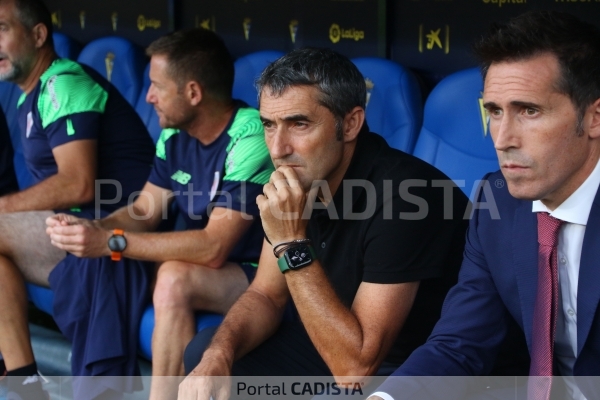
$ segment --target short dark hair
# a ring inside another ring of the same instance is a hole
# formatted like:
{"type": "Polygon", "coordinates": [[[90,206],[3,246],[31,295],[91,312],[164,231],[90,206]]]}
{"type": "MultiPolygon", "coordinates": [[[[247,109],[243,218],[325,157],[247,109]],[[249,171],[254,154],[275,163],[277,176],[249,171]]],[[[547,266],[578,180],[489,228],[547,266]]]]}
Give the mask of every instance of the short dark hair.
{"type": "Polygon", "coordinates": [[[295,86],[314,86],[320,91],[319,104],[331,111],[336,120],[336,132],[338,140],[342,140],[342,123],[344,118],[354,107],[358,106],[364,109],[366,104],[366,84],[363,76],[355,65],[347,58],[332,50],[324,48],[301,48],[290,52],[269,65],[262,73],[256,83],[260,103],[261,90],[268,87],[272,94],[278,96],[282,94],[289,88],[295,86]]]}
{"type": "Polygon", "coordinates": [[[45,44],[53,48],[53,27],[51,14],[42,0],[13,0],[19,21],[29,30],[33,29],[37,24],[42,23],[46,27],[48,34],[45,44]]]}
{"type": "Polygon", "coordinates": [[[190,80],[198,82],[204,90],[215,98],[225,101],[231,100],[231,94],[233,85],[234,69],[232,58],[222,39],[212,31],[201,28],[196,28],[176,31],[160,38],[150,44],[146,51],[148,56],[161,55],[166,57],[168,61],[168,71],[170,75],[180,87],[190,80]]]}
{"type": "Polygon", "coordinates": [[[555,11],[530,11],[514,18],[504,24],[493,24],[487,34],[474,44],[473,49],[481,64],[481,68],[484,79],[491,64],[506,61],[520,61],[549,52],[557,57],[560,68],[560,76],[556,84],[556,90],[570,97],[579,114],[578,132],[582,132],[582,122],[586,109],[600,97],[600,30],[593,25],[586,23],[567,13],[555,11]]]}

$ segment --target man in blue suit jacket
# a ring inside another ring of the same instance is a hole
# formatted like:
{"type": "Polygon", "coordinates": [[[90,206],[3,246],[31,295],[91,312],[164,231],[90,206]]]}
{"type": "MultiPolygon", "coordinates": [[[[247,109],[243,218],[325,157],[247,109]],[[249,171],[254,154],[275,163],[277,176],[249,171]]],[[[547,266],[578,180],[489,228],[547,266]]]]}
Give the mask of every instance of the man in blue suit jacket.
{"type": "MultiPolygon", "coordinates": [[[[387,399],[418,398],[427,388],[415,378],[399,378],[405,376],[485,375],[489,373],[505,335],[508,321],[512,317],[524,331],[530,354],[540,324],[534,324],[534,308],[538,291],[538,212],[545,212],[562,221],[557,243],[558,297],[553,351],[549,353],[555,375],[576,376],[600,375],[600,318],[597,314],[600,291],[600,197],[597,193],[600,179],[600,30],[567,14],[547,11],[523,14],[504,25],[496,25],[474,48],[480,59],[485,82],[483,100],[490,119],[490,130],[502,170],[486,176],[477,202],[486,202],[488,207],[475,208],[470,224],[459,282],[447,295],[441,318],[430,337],[371,397],[387,399]]],[[[567,378],[566,386],[568,398],[600,399],[600,392],[589,379],[567,378]]],[[[440,390],[447,399],[458,381],[437,377],[440,390]]],[[[516,398],[513,388],[507,398],[516,398]]]]}

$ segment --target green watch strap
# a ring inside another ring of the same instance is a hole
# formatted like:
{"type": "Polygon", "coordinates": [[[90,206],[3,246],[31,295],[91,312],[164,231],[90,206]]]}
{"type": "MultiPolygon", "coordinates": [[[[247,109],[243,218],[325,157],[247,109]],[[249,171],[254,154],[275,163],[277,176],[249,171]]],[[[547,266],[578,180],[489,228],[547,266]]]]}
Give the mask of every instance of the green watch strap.
{"type": "Polygon", "coordinates": [[[287,261],[285,255],[285,251],[284,254],[278,259],[277,263],[281,272],[284,273],[286,272],[290,269],[287,263],[287,261]]]}
{"type": "Polygon", "coordinates": [[[294,269],[299,269],[309,265],[317,259],[316,253],[315,253],[314,249],[311,244],[298,244],[298,246],[291,247],[284,252],[282,256],[278,259],[277,263],[279,268],[282,273],[284,273],[288,271],[293,268],[289,267],[287,255],[289,251],[293,250],[293,249],[301,246],[305,246],[308,248],[311,258],[311,262],[294,269]]]}

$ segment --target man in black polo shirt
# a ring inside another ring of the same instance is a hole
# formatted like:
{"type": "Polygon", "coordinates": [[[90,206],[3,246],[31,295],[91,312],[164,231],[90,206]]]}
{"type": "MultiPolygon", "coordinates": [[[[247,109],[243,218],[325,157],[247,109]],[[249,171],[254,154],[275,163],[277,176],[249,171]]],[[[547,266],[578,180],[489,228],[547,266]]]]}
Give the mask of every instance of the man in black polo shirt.
{"type": "Polygon", "coordinates": [[[414,348],[425,341],[439,316],[442,302],[448,289],[455,282],[464,246],[466,198],[443,173],[415,157],[390,148],[380,136],[369,132],[365,119],[366,88],[363,76],[347,58],[327,49],[302,49],[291,52],[269,66],[259,78],[260,110],[267,144],[276,169],[257,200],[266,236],[255,280],[230,311],[205,351],[209,331],[201,332],[187,348],[185,360],[187,369],[193,371],[180,387],[180,399],[221,398],[230,389],[201,376],[246,375],[306,375],[364,376],[377,374],[380,369],[402,363],[414,348]],[[301,321],[281,322],[285,307],[291,297],[301,321]]]}

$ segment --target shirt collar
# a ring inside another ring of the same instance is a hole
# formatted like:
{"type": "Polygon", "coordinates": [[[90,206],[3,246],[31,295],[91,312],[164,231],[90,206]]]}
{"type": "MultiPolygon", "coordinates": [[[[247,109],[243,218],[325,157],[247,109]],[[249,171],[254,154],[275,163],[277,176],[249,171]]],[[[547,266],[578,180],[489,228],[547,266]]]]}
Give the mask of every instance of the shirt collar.
{"type": "Polygon", "coordinates": [[[547,212],[552,216],[566,222],[582,225],[586,225],[596,193],[600,184],[600,160],[596,165],[594,169],[581,186],[553,211],[551,211],[539,200],[533,201],[532,208],[532,212],[547,212]]]}

